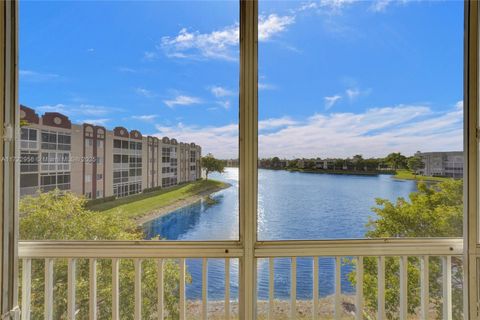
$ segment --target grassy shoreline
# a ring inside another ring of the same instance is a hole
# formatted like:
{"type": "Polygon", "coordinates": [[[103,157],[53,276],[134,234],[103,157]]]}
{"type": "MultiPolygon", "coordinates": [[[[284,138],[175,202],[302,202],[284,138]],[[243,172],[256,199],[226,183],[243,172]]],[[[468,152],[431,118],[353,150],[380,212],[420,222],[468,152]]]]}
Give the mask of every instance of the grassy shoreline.
{"type": "Polygon", "coordinates": [[[445,181],[450,179],[452,178],[442,177],[434,177],[428,176],[416,175],[412,172],[408,170],[397,170],[396,174],[392,177],[395,179],[402,180],[414,180],[418,181],[435,182],[440,182],[445,181]]]}
{"type": "Polygon", "coordinates": [[[90,206],[89,210],[97,211],[106,214],[121,214],[128,218],[135,220],[136,223],[141,224],[160,216],[164,215],[175,210],[193,203],[213,193],[230,187],[229,183],[213,180],[199,180],[194,182],[156,191],[134,195],[90,206]]]}

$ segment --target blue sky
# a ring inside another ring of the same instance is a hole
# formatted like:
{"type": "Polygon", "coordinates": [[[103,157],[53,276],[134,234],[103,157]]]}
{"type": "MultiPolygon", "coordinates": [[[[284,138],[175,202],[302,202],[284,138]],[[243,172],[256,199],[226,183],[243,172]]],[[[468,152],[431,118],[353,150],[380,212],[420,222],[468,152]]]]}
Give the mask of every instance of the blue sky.
{"type": "MultiPolygon", "coordinates": [[[[462,150],[462,113],[463,1],[386,1],[322,0],[317,1],[261,1],[259,11],[259,148],[260,156],[301,157],[345,157],[360,153],[366,156],[380,156],[396,151],[411,154],[416,151],[462,150]]],[[[73,121],[97,123],[112,128],[118,125],[140,130],[144,134],[175,137],[182,141],[199,143],[205,151],[222,158],[236,157],[238,150],[238,28],[239,12],[238,3],[234,1],[70,2],[20,1],[20,101],[40,112],[58,111],[69,115],[73,121]]]]}

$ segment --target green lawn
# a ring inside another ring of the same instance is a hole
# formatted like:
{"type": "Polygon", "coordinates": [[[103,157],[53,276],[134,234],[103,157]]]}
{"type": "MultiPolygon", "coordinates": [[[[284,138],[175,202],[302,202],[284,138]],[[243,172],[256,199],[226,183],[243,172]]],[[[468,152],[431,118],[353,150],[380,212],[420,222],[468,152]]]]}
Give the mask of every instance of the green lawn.
{"type": "Polygon", "coordinates": [[[200,180],[194,182],[148,193],[144,193],[126,197],[103,203],[92,206],[88,208],[95,211],[100,211],[104,213],[109,213],[116,212],[119,208],[126,217],[135,219],[151,213],[165,206],[171,205],[177,202],[188,198],[192,196],[203,195],[228,187],[228,184],[219,181],[211,180],[200,180]]]}
{"type": "Polygon", "coordinates": [[[433,177],[429,176],[415,175],[412,171],[408,170],[397,170],[395,175],[392,177],[396,179],[409,180],[430,181],[438,181],[436,182],[444,181],[449,179],[451,178],[441,177],[433,177]]]}

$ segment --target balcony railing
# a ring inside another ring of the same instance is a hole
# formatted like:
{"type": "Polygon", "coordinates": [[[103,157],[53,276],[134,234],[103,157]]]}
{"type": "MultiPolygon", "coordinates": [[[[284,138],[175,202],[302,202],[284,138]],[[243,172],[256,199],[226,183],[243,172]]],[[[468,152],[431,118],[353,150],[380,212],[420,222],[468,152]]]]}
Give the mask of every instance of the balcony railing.
{"type": "MultiPolygon", "coordinates": [[[[208,287],[207,266],[210,259],[222,259],[225,265],[224,282],[223,319],[238,318],[238,312],[233,312],[230,290],[231,277],[230,268],[232,260],[243,261],[243,249],[238,242],[172,242],[164,241],[116,242],[94,241],[69,242],[53,241],[30,242],[22,241],[19,246],[19,256],[22,262],[21,295],[22,319],[31,319],[32,294],[40,294],[32,292],[32,263],[37,260],[43,261],[44,273],[41,278],[43,282],[43,319],[53,319],[55,278],[54,266],[59,260],[67,261],[66,280],[67,303],[66,312],[68,319],[74,319],[79,311],[76,295],[80,283],[88,283],[88,310],[82,310],[91,319],[98,319],[98,292],[97,273],[97,261],[111,260],[111,319],[120,319],[120,307],[122,303],[119,291],[121,274],[120,261],[133,261],[134,283],[133,289],[125,298],[134,302],[133,319],[142,319],[142,262],[153,259],[156,264],[156,305],[155,318],[162,319],[166,316],[165,301],[164,262],[175,260],[178,266],[178,317],[182,320],[187,318],[186,284],[187,280],[186,259],[202,259],[202,270],[200,312],[201,319],[208,319],[208,287]],[[88,259],[88,279],[79,279],[78,261],[88,259]]],[[[435,280],[441,282],[441,314],[444,319],[452,319],[452,285],[452,269],[452,259],[460,261],[463,253],[463,239],[387,239],[379,240],[301,241],[258,242],[255,248],[255,256],[257,261],[268,261],[268,300],[257,303],[268,304],[265,314],[259,314],[259,318],[278,319],[278,310],[275,310],[274,263],[277,258],[290,259],[290,310],[282,318],[297,319],[297,258],[309,257],[313,259],[312,283],[313,295],[309,319],[320,319],[322,315],[319,303],[319,259],[327,257],[334,259],[334,293],[331,301],[334,319],[344,319],[347,315],[342,309],[341,284],[341,268],[344,258],[354,261],[355,279],[355,293],[350,295],[354,305],[353,313],[356,319],[364,319],[364,261],[375,258],[377,267],[377,319],[386,319],[386,260],[393,258],[399,262],[398,318],[407,320],[408,310],[408,275],[411,268],[418,268],[420,283],[420,307],[416,315],[422,319],[428,319],[432,310],[430,293],[429,264],[433,258],[441,261],[440,277],[435,280]],[[413,256],[419,264],[409,262],[413,256]]]]}

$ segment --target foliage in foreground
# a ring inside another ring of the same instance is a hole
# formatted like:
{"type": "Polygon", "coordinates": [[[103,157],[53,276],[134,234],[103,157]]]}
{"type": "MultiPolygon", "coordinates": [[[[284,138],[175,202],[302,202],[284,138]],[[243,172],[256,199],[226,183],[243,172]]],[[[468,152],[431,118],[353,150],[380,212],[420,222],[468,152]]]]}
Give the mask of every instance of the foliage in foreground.
{"type": "MultiPolygon", "coordinates": [[[[85,209],[86,200],[72,193],[63,193],[57,190],[47,193],[39,194],[35,197],[25,197],[20,202],[20,238],[31,240],[143,240],[143,234],[133,222],[121,215],[95,212],[85,209]]],[[[111,299],[112,269],[111,260],[101,258],[97,263],[97,275],[98,305],[99,319],[111,319],[111,299]]],[[[130,318],[134,309],[133,293],[134,283],[134,269],[132,260],[122,260],[120,264],[120,311],[122,319],[130,318]]],[[[66,319],[67,295],[67,261],[59,258],[55,261],[54,274],[54,319],[66,319]]],[[[165,307],[169,315],[168,319],[178,319],[178,289],[179,277],[178,266],[174,261],[168,260],[164,264],[165,307]]],[[[144,314],[152,316],[156,314],[157,281],[156,276],[156,261],[146,260],[142,263],[143,269],[142,289],[144,314]]],[[[43,319],[44,291],[44,260],[33,260],[32,265],[32,319],[43,319]]],[[[89,263],[87,259],[79,259],[77,263],[77,319],[88,319],[89,277],[89,263]]]]}
{"type": "MultiPolygon", "coordinates": [[[[369,222],[369,231],[365,234],[369,238],[404,237],[461,237],[463,225],[463,181],[451,179],[440,183],[429,186],[423,183],[418,184],[418,191],[410,194],[409,201],[399,197],[395,203],[384,199],[377,199],[377,206],[373,210],[377,215],[376,219],[369,222]]],[[[385,290],[387,319],[398,319],[399,295],[399,258],[385,258],[386,286],[385,290]]],[[[375,315],[377,308],[377,259],[367,258],[364,261],[364,291],[367,315],[375,315]]],[[[420,262],[418,258],[410,257],[408,261],[408,313],[416,314],[420,305],[420,262]]],[[[442,273],[441,262],[438,257],[431,257],[430,262],[430,303],[434,306],[438,318],[442,318],[441,314],[442,288],[442,273]]],[[[462,319],[462,276],[463,272],[461,259],[453,257],[452,266],[453,315],[454,319],[462,319]]],[[[350,281],[355,282],[355,273],[350,273],[350,281]]]]}

